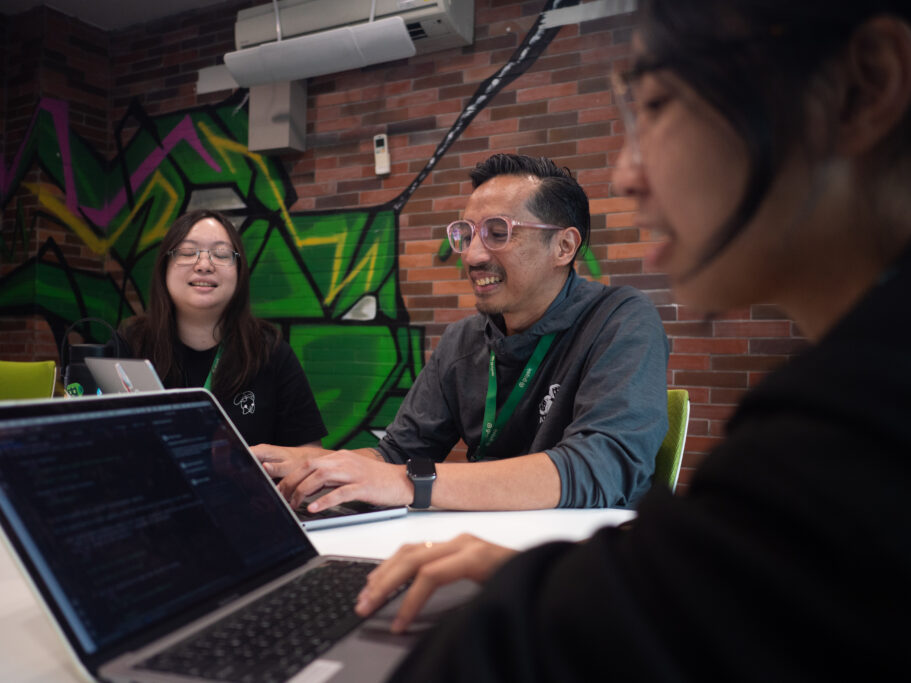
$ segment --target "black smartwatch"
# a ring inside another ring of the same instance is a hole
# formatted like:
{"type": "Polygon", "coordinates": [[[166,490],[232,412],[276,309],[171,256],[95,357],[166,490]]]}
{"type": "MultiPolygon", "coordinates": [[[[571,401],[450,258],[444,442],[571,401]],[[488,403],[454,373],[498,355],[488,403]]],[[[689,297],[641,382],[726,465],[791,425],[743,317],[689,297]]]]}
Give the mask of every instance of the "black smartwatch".
{"type": "Polygon", "coordinates": [[[433,482],[437,476],[435,466],[435,462],[427,458],[412,458],[407,461],[406,468],[407,475],[412,482],[414,487],[414,497],[411,507],[420,509],[424,509],[430,507],[433,482]]]}

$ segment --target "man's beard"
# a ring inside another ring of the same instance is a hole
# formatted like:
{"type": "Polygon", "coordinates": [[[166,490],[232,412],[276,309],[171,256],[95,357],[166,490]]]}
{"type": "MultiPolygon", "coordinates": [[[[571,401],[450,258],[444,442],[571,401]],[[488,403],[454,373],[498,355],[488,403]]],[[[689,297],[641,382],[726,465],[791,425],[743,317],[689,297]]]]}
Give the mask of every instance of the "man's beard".
{"type": "Polygon", "coordinates": [[[476,310],[482,314],[493,315],[501,315],[504,311],[504,306],[493,304],[489,302],[476,301],[476,310]]]}
{"type": "Polygon", "coordinates": [[[497,304],[490,301],[478,299],[476,296],[475,308],[478,312],[493,317],[501,316],[509,311],[509,306],[502,303],[497,304]]]}

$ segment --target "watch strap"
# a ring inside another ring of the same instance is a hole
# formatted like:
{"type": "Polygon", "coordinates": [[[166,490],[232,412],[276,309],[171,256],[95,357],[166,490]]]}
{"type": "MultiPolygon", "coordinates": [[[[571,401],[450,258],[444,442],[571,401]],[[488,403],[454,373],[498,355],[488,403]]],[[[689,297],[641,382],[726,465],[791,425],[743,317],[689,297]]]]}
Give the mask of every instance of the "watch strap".
{"type": "Polygon", "coordinates": [[[433,484],[436,478],[435,464],[431,461],[427,460],[423,460],[417,461],[411,458],[406,464],[406,472],[413,485],[414,491],[413,501],[410,507],[422,509],[430,507],[431,503],[433,484]],[[412,468],[416,468],[414,472],[412,468]]]}
{"type": "Polygon", "coordinates": [[[414,490],[414,498],[411,507],[421,509],[425,509],[430,507],[434,479],[430,478],[423,478],[419,479],[412,479],[414,490]]]}

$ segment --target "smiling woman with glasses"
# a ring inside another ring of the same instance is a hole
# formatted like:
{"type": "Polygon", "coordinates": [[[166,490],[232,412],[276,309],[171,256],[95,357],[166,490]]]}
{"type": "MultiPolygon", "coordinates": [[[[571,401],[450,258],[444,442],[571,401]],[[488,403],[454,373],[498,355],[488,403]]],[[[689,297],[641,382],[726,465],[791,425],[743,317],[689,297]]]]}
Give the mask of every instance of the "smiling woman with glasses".
{"type": "Polygon", "coordinates": [[[241,236],[228,217],[216,211],[193,211],[178,218],[163,239],[156,258],[146,312],[124,323],[120,333],[135,357],[150,358],[167,388],[203,386],[213,392],[249,445],[273,443],[289,446],[317,445],[327,433],[308,382],[297,357],[273,325],[253,317],[250,308],[250,273],[241,236]]]}

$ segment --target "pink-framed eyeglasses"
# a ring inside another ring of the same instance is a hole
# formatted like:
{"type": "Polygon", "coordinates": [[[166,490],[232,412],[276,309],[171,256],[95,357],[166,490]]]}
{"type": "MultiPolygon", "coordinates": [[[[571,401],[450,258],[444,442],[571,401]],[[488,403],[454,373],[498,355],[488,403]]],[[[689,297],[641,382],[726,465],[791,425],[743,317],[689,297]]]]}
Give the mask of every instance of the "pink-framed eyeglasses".
{"type": "Polygon", "coordinates": [[[506,216],[491,216],[481,220],[479,224],[467,219],[456,220],[447,226],[447,235],[452,249],[457,253],[466,252],[476,232],[480,237],[481,241],[488,250],[496,251],[504,249],[510,240],[514,227],[524,227],[540,229],[563,230],[566,226],[518,221],[506,216]]]}

